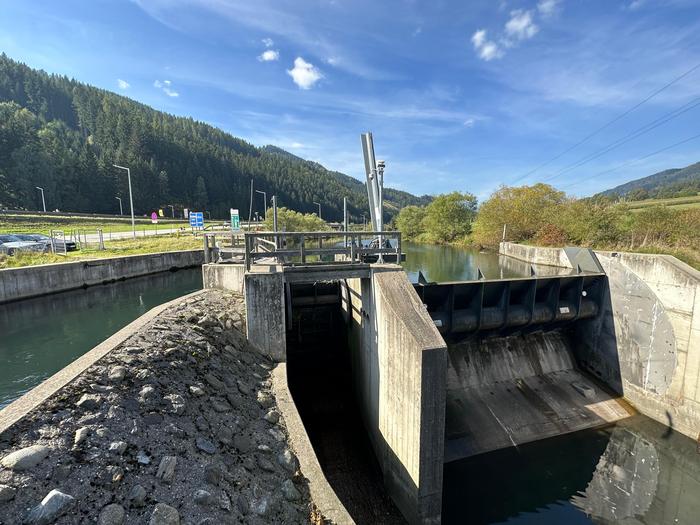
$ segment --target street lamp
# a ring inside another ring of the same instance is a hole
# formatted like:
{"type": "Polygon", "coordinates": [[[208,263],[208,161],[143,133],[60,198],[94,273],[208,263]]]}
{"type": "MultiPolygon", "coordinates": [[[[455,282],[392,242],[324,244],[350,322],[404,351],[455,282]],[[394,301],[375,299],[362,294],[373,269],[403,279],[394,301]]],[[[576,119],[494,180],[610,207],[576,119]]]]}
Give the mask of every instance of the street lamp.
{"type": "Polygon", "coordinates": [[[122,200],[120,197],[115,197],[115,199],[119,201],[120,215],[120,216],[123,215],[122,200]]]}
{"type": "Polygon", "coordinates": [[[43,210],[45,214],[46,212],[46,208],[44,196],[44,189],[40,187],[37,186],[36,189],[40,190],[42,198],[43,210]]]}
{"type": "Polygon", "coordinates": [[[266,192],[264,191],[259,190],[255,190],[256,193],[259,193],[263,195],[264,201],[264,215],[266,221],[267,200],[266,197],[266,192]]]}
{"type": "Polygon", "coordinates": [[[314,201],[313,204],[316,204],[318,207],[319,211],[318,215],[320,220],[321,218],[322,220],[321,211],[321,204],[317,202],[314,201]]]}
{"type": "Polygon", "coordinates": [[[172,205],[166,205],[171,208],[172,217],[174,220],[175,216],[174,211],[174,206],[172,205]]]}
{"type": "Polygon", "coordinates": [[[129,168],[113,164],[114,167],[120,169],[127,171],[128,183],[129,195],[131,211],[132,233],[134,238],[136,238],[134,213],[132,189],[130,175],[130,170],[129,168]]]}

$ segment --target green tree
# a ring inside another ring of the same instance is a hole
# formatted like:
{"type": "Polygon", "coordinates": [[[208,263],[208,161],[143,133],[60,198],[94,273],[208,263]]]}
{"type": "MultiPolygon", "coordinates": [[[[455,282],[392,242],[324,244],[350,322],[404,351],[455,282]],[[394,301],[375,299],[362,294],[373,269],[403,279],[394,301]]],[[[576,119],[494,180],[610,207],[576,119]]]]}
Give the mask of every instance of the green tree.
{"type": "Polygon", "coordinates": [[[481,204],[476,221],[474,222],[472,238],[476,243],[487,246],[495,246],[501,241],[504,223],[507,229],[507,239],[513,241],[522,241],[532,239],[537,232],[547,224],[557,224],[558,216],[567,200],[565,194],[546,184],[539,183],[532,186],[512,187],[502,186],[481,204]]]}
{"type": "Polygon", "coordinates": [[[396,229],[400,231],[404,240],[416,240],[420,235],[424,233],[424,228],[423,221],[425,217],[425,208],[418,206],[413,205],[402,208],[394,220],[396,229]]]}
{"type": "MultiPolygon", "coordinates": [[[[331,229],[326,222],[313,213],[308,213],[304,214],[281,206],[277,211],[278,221],[278,231],[295,232],[307,232],[326,231],[331,229]]],[[[273,209],[268,209],[266,214],[265,225],[266,229],[272,231],[273,227],[273,209]]]]}
{"type": "Polygon", "coordinates": [[[442,243],[452,242],[466,237],[471,231],[471,225],[476,215],[477,205],[477,200],[475,196],[469,193],[452,192],[452,193],[437,196],[426,208],[422,223],[425,233],[431,241],[442,243]]]}

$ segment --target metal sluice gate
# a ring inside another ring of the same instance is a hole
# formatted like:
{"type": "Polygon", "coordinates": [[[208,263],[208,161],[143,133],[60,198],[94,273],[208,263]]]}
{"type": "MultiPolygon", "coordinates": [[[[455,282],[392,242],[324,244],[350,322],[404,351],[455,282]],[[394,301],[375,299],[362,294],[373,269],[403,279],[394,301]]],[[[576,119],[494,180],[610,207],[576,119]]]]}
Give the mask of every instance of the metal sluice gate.
{"type": "Polygon", "coordinates": [[[414,287],[443,337],[452,341],[461,340],[476,334],[487,335],[492,331],[504,336],[510,333],[550,329],[582,319],[595,317],[601,310],[607,284],[605,273],[587,272],[582,274],[551,276],[535,276],[519,278],[462,282],[428,283],[421,277],[414,287]]]}

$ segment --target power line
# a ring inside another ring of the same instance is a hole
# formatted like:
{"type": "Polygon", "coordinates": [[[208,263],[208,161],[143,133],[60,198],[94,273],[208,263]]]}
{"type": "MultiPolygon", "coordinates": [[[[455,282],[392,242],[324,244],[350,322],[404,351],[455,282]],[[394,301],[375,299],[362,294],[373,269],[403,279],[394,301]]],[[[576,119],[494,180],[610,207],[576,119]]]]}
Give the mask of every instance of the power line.
{"type": "Polygon", "coordinates": [[[648,158],[664,152],[671,149],[700,138],[700,134],[698,134],[665,147],[639,158],[604,171],[598,173],[586,178],[562,187],[561,189],[566,189],[582,183],[594,178],[616,171],[620,169],[640,162],[648,158]]]}
{"type": "Polygon", "coordinates": [[[562,152],[524,174],[513,180],[510,184],[514,184],[534,173],[544,167],[557,160],[574,149],[590,140],[590,139],[631,113],[650,100],[662,92],[687,76],[700,68],[700,62],[682,74],[661,87],[633,106],[614,118],[562,152]]]}
{"type": "Polygon", "coordinates": [[[603,155],[635,139],[691,110],[700,105],[700,96],[681,106],[628,134],[601,149],[578,160],[548,177],[542,179],[542,182],[550,181],[603,155]]]}

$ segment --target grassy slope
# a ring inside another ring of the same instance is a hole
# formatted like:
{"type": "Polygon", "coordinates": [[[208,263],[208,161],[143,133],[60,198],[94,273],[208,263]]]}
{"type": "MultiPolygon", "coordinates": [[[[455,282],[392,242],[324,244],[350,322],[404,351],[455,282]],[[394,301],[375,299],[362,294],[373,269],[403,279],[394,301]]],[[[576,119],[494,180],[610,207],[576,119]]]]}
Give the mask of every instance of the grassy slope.
{"type": "MultiPolygon", "coordinates": [[[[118,232],[131,231],[132,226],[130,220],[119,220],[72,218],[55,218],[24,216],[5,216],[0,218],[0,233],[38,233],[49,234],[50,230],[63,230],[67,236],[73,231],[79,231],[93,234],[98,229],[102,229],[105,236],[110,232],[118,232]]],[[[189,224],[183,221],[175,221],[161,222],[156,225],[149,220],[135,220],[136,231],[140,232],[182,227],[189,229],[189,224]]]]}
{"type": "Polygon", "coordinates": [[[662,199],[650,199],[638,201],[628,201],[626,204],[631,211],[638,211],[644,208],[663,205],[667,206],[676,210],[694,208],[700,207],[700,195],[697,196],[681,197],[662,199]]]}
{"type": "Polygon", "coordinates": [[[187,234],[185,235],[165,235],[105,242],[105,250],[100,251],[93,249],[70,252],[65,256],[49,253],[45,254],[33,253],[23,253],[12,256],[0,255],[0,269],[20,267],[43,264],[66,262],[121,256],[194,249],[202,249],[203,243],[201,238],[187,234]]]}

